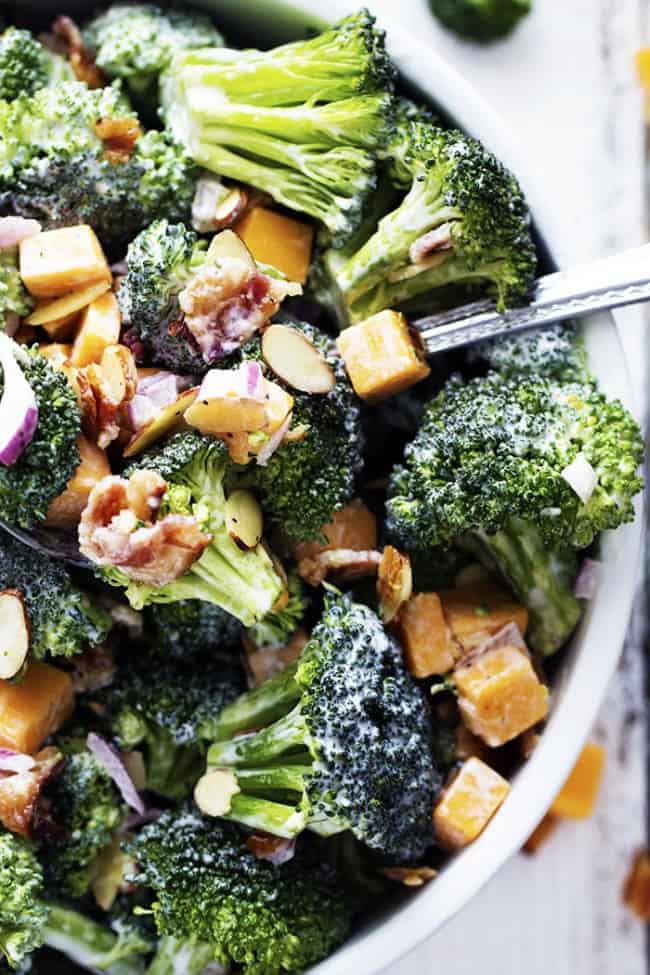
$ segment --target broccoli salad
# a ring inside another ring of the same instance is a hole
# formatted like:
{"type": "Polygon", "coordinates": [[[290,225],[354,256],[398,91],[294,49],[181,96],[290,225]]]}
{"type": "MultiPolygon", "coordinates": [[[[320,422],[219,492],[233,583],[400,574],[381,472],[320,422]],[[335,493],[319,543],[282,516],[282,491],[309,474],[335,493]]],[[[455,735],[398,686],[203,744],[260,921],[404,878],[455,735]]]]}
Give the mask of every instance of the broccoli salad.
{"type": "Polygon", "coordinates": [[[0,522],[11,531],[0,542],[0,941],[3,969],[46,971],[52,949],[82,968],[122,975],[292,975],[329,956],[367,916],[400,890],[430,882],[449,857],[479,837],[506,798],[514,772],[531,752],[550,709],[552,668],[598,586],[598,535],[633,519],[644,442],[634,418],[597,386],[580,336],[570,324],[427,361],[408,318],[490,296],[502,310],[526,300],[537,269],[526,201],[516,179],[483,145],[404,96],[375,20],[364,9],[315,36],[266,50],[232,48],[206,13],[118,2],[82,24],[60,15],[44,34],[22,21],[0,34],[0,522]],[[48,537],[50,554],[23,542],[48,537]]]}

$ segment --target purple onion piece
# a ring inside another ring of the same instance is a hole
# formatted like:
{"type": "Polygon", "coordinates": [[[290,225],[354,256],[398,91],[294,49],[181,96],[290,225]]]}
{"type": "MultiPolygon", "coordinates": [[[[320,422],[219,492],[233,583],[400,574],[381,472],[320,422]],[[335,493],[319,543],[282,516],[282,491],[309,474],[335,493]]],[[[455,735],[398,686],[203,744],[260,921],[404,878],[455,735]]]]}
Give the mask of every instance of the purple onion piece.
{"type": "Polygon", "coordinates": [[[512,622],[502,627],[468,655],[471,657],[478,656],[488,651],[498,649],[505,646],[517,647],[527,652],[527,647],[525,641],[517,624],[512,622]]]}
{"type": "Polygon", "coordinates": [[[0,772],[20,773],[29,771],[35,767],[36,761],[32,756],[6,748],[0,748],[0,772]]]}
{"type": "Polygon", "coordinates": [[[38,408],[35,396],[14,356],[14,343],[4,335],[0,333],[0,362],[4,376],[4,389],[0,403],[0,462],[8,466],[14,464],[31,441],[38,423],[38,408]]]}
{"type": "Polygon", "coordinates": [[[602,562],[585,557],[580,568],[574,584],[574,594],[578,599],[591,600],[594,596],[597,589],[602,571],[602,562]]]}
{"type": "Polygon", "coordinates": [[[257,464],[261,466],[266,466],[270,458],[281,445],[290,427],[292,416],[292,412],[289,413],[281,425],[264,445],[257,455],[257,464]]]}
{"type": "Polygon", "coordinates": [[[159,412],[149,398],[140,394],[136,394],[127,406],[127,413],[129,421],[133,430],[138,431],[157,416],[159,412]]]}
{"type": "Polygon", "coordinates": [[[161,816],[163,810],[151,807],[141,814],[135,813],[129,814],[122,823],[121,830],[123,832],[131,831],[155,821],[161,816]]]}
{"type": "Polygon", "coordinates": [[[134,784],[126,768],[118,751],[102,737],[91,731],[87,736],[86,743],[88,748],[102,765],[117,787],[126,803],[140,815],[145,814],[145,805],[134,784]]]}
{"type": "Polygon", "coordinates": [[[264,396],[263,379],[263,374],[259,363],[250,361],[243,364],[242,367],[244,369],[246,380],[246,391],[248,396],[255,399],[258,399],[264,396]]]}

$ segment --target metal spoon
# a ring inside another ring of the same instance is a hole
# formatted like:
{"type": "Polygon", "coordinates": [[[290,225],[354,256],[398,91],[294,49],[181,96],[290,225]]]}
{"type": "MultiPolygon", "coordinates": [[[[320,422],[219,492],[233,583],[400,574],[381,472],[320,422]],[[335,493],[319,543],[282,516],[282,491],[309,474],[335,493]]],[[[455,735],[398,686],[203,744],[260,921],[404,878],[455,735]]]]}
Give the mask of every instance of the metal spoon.
{"type": "MultiPolygon", "coordinates": [[[[502,313],[498,312],[494,301],[488,300],[475,302],[449,311],[416,319],[411,323],[420,333],[428,356],[479,342],[550,326],[566,319],[579,317],[596,312],[650,300],[650,243],[613,256],[537,278],[529,304],[502,313]]],[[[79,552],[76,536],[41,527],[26,531],[0,521],[0,527],[28,546],[79,567],[92,568],[91,563],[79,552]]]]}

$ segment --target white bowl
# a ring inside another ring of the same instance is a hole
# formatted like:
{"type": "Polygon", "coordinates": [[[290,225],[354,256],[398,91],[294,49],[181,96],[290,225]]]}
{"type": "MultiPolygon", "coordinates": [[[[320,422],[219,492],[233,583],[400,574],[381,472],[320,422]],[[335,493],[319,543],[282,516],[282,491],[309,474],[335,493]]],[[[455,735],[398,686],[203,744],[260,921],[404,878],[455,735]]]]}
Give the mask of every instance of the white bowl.
{"type": "MultiPolygon", "coordinates": [[[[510,856],[518,851],[547,810],[573,766],[596,717],[621,652],[637,578],[642,532],[642,503],[638,499],[636,521],[602,538],[603,571],[599,589],[562,661],[554,686],[550,719],[534,754],[515,776],[514,787],[498,814],[476,842],[455,857],[434,881],[380,917],[373,919],[336,953],[312,970],[312,975],[372,975],[389,966],[437,930],[468,902],[510,856]]],[[[421,91],[463,129],[480,139],[516,172],[527,193],[537,229],[553,257],[554,242],[544,228],[558,223],[545,199],[522,163],[500,120],[473,87],[433,51],[387,18],[380,19],[387,32],[389,48],[403,79],[421,91]]],[[[248,43],[265,46],[299,36],[304,25],[319,28],[358,7],[353,2],[302,0],[291,3],[263,0],[202,0],[201,5],[214,12],[218,23],[226,25],[234,37],[243,36],[248,43]]],[[[587,319],[585,331],[591,366],[605,391],[635,410],[627,368],[613,316],[606,314],[587,319]]]]}

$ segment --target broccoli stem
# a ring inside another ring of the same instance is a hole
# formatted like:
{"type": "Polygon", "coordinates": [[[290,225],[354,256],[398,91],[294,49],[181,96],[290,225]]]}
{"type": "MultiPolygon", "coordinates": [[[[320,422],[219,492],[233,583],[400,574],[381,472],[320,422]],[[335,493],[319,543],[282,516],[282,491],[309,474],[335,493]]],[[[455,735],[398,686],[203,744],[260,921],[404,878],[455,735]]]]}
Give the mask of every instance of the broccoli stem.
{"type": "Polygon", "coordinates": [[[79,913],[55,904],[48,904],[49,916],[44,931],[44,944],[64,954],[75,963],[86,969],[103,971],[110,975],[142,975],[144,968],[143,957],[137,953],[129,957],[119,957],[119,938],[112,931],[79,913]]]}
{"type": "Polygon", "coordinates": [[[573,550],[553,551],[546,548],[536,527],[518,518],[511,517],[503,529],[492,535],[477,531],[467,543],[477,556],[490,567],[496,566],[516,595],[529,612],[528,638],[532,648],[545,656],[553,654],[563,646],[575,628],[582,614],[582,608],[572,589],[576,568],[576,558],[573,550]]]}
{"type": "Polygon", "coordinates": [[[215,767],[230,766],[230,765],[254,768],[291,753],[299,752],[305,755],[307,730],[299,705],[295,706],[288,714],[259,731],[234,738],[228,741],[217,741],[208,749],[208,765],[215,767]]]}
{"type": "Polygon", "coordinates": [[[214,962],[214,950],[210,945],[192,940],[186,940],[166,935],[160,938],[154,959],[146,970],[146,975],[201,975],[210,964],[214,962]]]}
{"type": "Polygon", "coordinates": [[[190,746],[177,746],[172,738],[161,729],[153,729],[147,737],[146,785],[149,790],[172,800],[180,800],[187,795],[187,782],[199,778],[201,770],[202,754],[200,749],[190,746]]]}
{"type": "Polygon", "coordinates": [[[248,731],[263,727],[287,714],[300,699],[301,691],[295,679],[298,665],[295,661],[283,671],[266,681],[261,686],[241,697],[225,707],[219,715],[215,737],[217,742],[225,740],[242,731],[248,731]]]}
{"type": "Polygon", "coordinates": [[[288,839],[292,839],[305,829],[307,822],[306,813],[295,804],[290,805],[259,797],[239,793],[232,797],[229,809],[225,818],[231,821],[240,823],[253,829],[258,829],[288,839]]]}

